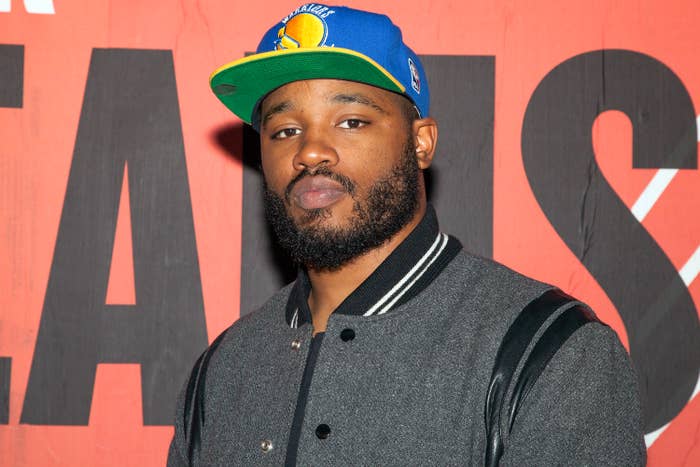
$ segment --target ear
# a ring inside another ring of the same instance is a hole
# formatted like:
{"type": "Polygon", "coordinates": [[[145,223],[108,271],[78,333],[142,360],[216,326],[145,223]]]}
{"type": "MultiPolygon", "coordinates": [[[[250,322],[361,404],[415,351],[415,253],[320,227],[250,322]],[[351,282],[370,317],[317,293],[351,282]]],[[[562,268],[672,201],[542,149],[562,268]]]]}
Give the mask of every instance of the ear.
{"type": "Polygon", "coordinates": [[[432,118],[428,117],[426,118],[413,120],[412,129],[415,147],[417,161],[420,169],[427,169],[431,165],[435,151],[438,135],[438,129],[437,122],[432,118]]]}

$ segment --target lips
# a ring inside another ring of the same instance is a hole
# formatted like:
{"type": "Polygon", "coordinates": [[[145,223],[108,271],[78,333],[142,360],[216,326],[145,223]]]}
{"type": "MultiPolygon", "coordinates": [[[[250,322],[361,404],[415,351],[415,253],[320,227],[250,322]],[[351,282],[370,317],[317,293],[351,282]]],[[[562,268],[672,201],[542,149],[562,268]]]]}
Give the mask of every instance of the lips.
{"type": "Polygon", "coordinates": [[[344,196],[347,192],[344,186],[338,182],[325,176],[308,176],[303,178],[294,184],[290,194],[291,200],[297,205],[305,210],[320,209],[330,206],[344,196]]]}

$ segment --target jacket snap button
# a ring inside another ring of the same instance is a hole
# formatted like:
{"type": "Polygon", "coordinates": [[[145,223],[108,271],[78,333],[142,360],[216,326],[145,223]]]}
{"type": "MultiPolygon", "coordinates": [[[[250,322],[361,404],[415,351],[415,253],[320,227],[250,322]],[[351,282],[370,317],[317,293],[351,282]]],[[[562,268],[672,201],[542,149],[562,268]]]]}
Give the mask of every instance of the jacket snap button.
{"type": "Polygon", "coordinates": [[[316,431],[316,436],[320,439],[325,439],[329,436],[331,431],[330,427],[326,424],[321,424],[317,426],[316,431]]]}
{"type": "Polygon", "coordinates": [[[273,449],[273,445],[271,441],[266,439],[262,441],[260,445],[262,451],[266,453],[272,450],[273,449]]]}
{"type": "Polygon", "coordinates": [[[299,350],[301,346],[301,340],[299,339],[295,339],[291,342],[291,346],[292,350],[299,350]]]}
{"type": "Polygon", "coordinates": [[[352,340],[355,338],[355,332],[354,330],[350,328],[345,328],[347,329],[342,330],[340,334],[340,338],[345,342],[352,340]]]}

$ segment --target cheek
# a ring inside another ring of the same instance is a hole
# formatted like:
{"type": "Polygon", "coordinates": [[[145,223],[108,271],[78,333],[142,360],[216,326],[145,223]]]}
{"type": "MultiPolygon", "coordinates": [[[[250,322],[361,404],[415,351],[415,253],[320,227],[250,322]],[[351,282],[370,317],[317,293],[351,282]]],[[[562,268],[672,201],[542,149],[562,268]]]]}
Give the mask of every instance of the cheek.
{"type": "Polygon", "coordinates": [[[283,191],[287,183],[289,183],[291,175],[291,164],[273,155],[263,151],[261,158],[261,165],[264,178],[269,188],[277,192],[283,191]]]}
{"type": "Polygon", "coordinates": [[[383,178],[387,173],[391,172],[400,161],[403,156],[403,144],[398,143],[396,138],[385,138],[378,141],[377,140],[363,144],[355,144],[345,150],[346,157],[341,157],[340,169],[351,171],[357,178],[359,183],[372,180],[376,178],[383,178]]]}

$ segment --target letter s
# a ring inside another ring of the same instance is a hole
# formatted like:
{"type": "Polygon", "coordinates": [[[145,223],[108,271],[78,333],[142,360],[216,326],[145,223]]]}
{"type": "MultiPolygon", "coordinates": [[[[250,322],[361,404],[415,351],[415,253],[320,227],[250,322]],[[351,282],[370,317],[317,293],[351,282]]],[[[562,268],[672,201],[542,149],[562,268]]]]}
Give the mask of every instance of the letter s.
{"type": "Polygon", "coordinates": [[[682,82],[669,68],[654,58],[629,50],[598,50],[573,57],[554,68],[539,84],[528,104],[522,129],[522,154],[527,176],[535,196],[547,217],[565,243],[597,280],[616,307],[627,329],[631,355],[638,371],[645,414],[645,431],[650,432],[662,426],[676,416],[688,401],[697,380],[700,357],[698,315],[688,290],[674,267],[660,247],[615,193],[599,169],[592,146],[592,126],[598,115],[607,110],[620,110],[630,118],[633,128],[633,168],[697,168],[697,130],[692,102],[682,82]]]}

